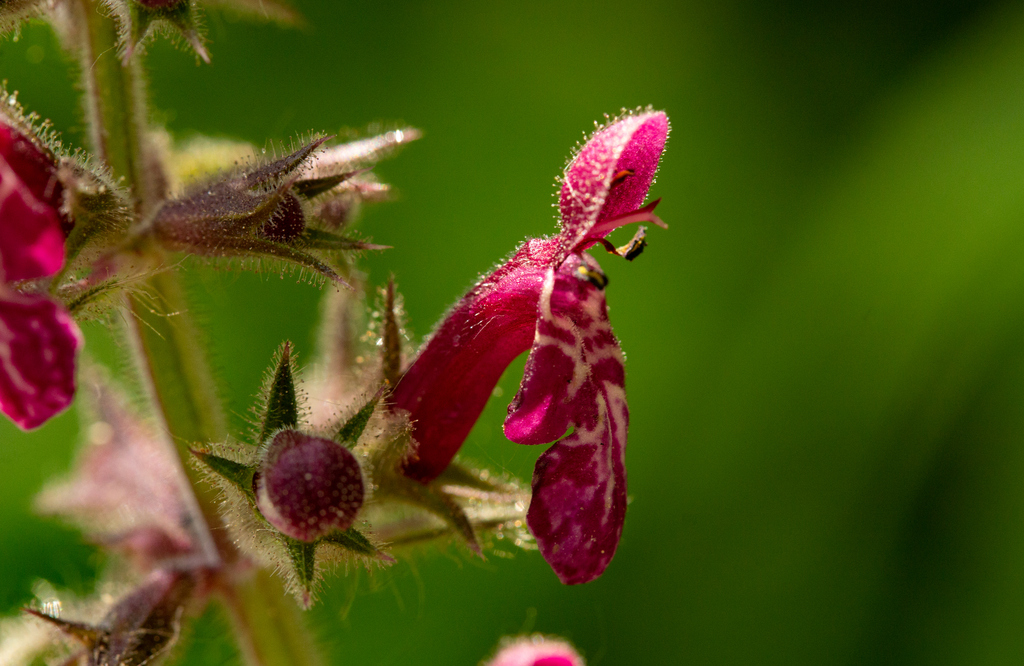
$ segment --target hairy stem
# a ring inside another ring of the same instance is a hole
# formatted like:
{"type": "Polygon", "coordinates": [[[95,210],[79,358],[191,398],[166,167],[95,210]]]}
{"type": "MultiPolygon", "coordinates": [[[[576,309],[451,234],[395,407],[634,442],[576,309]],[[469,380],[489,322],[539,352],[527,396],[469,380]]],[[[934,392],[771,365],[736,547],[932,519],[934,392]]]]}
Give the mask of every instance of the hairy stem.
{"type": "Polygon", "coordinates": [[[99,0],[80,0],[79,7],[81,22],[79,28],[83,37],[81,47],[81,64],[90,141],[94,154],[108,165],[117,177],[123,178],[130,188],[137,204],[148,198],[151,193],[142,190],[147,182],[142,163],[143,156],[142,143],[146,126],[144,86],[139,64],[136,60],[123,67],[118,56],[118,36],[116,26],[99,0]]]}
{"type": "MultiPolygon", "coordinates": [[[[187,499],[193,507],[193,526],[205,548],[207,564],[226,569],[221,579],[222,597],[232,616],[237,642],[248,664],[252,666],[311,666],[319,663],[313,642],[291,597],[287,596],[279,579],[259,570],[246,575],[228,575],[227,569],[245,568],[219,519],[215,498],[208,485],[200,482],[189,460],[188,447],[225,439],[224,416],[199,333],[190,316],[186,296],[176,274],[166,270],[150,278],[140,293],[127,299],[133,322],[131,330],[143,377],[147,378],[155,404],[190,480],[187,499]]],[[[78,0],[74,8],[79,17],[81,66],[92,150],[130,190],[140,219],[156,208],[163,196],[158,165],[147,159],[146,147],[148,123],[145,88],[139,57],[124,66],[118,54],[116,25],[98,0],[78,0]]],[[[158,263],[163,263],[159,249],[149,249],[158,263]]]]}

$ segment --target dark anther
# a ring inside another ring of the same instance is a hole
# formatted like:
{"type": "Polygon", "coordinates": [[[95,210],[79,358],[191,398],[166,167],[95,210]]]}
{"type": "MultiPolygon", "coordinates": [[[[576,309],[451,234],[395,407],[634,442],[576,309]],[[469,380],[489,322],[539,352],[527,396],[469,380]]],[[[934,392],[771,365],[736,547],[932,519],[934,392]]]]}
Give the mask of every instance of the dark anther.
{"type": "Polygon", "coordinates": [[[628,261],[632,261],[642,254],[647,244],[645,238],[646,232],[646,228],[641,226],[633,237],[630,242],[617,249],[617,253],[628,261]]]}
{"type": "Polygon", "coordinates": [[[577,268],[579,278],[587,280],[589,282],[602,291],[608,284],[608,279],[602,272],[591,269],[584,265],[582,265],[577,268]]]}
{"type": "Polygon", "coordinates": [[[628,176],[634,175],[634,171],[629,169],[624,169],[619,171],[614,175],[609,187],[613,188],[624,181],[628,176]]]}

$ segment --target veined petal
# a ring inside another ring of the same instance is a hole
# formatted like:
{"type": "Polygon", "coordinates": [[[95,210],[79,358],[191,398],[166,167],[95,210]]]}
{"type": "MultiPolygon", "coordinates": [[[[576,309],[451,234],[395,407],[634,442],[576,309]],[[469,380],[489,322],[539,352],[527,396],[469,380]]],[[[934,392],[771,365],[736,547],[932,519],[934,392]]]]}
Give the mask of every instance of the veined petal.
{"type": "Polygon", "coordinates": [[[57,210],[37,197],[4,157],[0,155],[0,257],[0,279],[6,282],[36,278],[54,274],[60,269],[64,261],[64,239],[57,210]]]}
{"type": "Polygon", "coordinates": [[[391,397],[394,408],[409,411],[416,448],[402,468],[406,475],[424,483],[436,478],[456,454],[484,407],[501,374],[516,356],[529,349],[536,323],[538,299],[546,270],[557,247],[557,241],[531,240],[521,247],[510,261],[482,280],[452,308],[398,384],[391,397]]]}
{"type": "Polygon", "coordinates": [[[668,135],[669,127],[667,116],[661,111],[626,115],[599,131],[590,138],[565,170],[559,202],[563,238],[567,248],[571,248],[588,233],[596,223],[628,213],[639,208],[647,194],[654,177],[668,135]]]}
{"type": "Polygon", "coordinates": [[[82,343],[81,334],[71,317],[56,303],[43,296],[33,296],[8,293],[0,297],[0,409],[24,430],[33,429],[68,407],[73,400],[75,388],[75,357],[82,343]]]}
{"type": "Polygon", "coordinates": [[[504,433],[511,441],[528,445],[554,441],[573,428],[573,433],[556,443],[538,459],[533,478],[533,495],[527,520],[541,551],[564,584],[586,583],[602,573],[614,555],[622,529],[626,506],[625,450],[629,414],[625,397],[623,355],[608,321],[604,292],[587,279],[596,270],[596,262],[588,256],[571,255],[557,270],[548,269],[541,293],[535,338],[521,388],[510,407],[504,433]]]}

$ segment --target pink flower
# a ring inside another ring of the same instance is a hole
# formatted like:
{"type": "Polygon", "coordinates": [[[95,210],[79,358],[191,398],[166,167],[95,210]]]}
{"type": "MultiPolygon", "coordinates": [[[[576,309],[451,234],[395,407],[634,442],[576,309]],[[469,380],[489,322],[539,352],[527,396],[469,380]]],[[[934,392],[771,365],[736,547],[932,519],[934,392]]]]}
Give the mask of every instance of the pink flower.
{"type": "MultiPolygon", "coordinates": [[[[600,575],[613,557],[623,526],[626,504],[625,452],[628,415],[624,387],[624,358],[608,322],[604,291],[607,281],[595,260],[583,251],[598,243],[611,247],[604,237],[622,225],[646,220],[664,226],[652,212],[654,204],[640,208],[654,176],[669,131],[668,119],[662,111],[626,115],[594,134],[566,168],[560,195],[561,232],[550,238],[529,240],[503,265],[481,280],[453,307],[396,387],[392,397],[394,407],[409,411],[417,446],[402,468],[407,476],[425,483],[437,477],[454,457],[482,410],[502,372],[515,357],[530,349],[525,375],[504,424],[507,438],[522,445],[555,442],[538,460],[532,481],[533,495],[527,520],[543,555],[564,584],[586,583],[600,575]]],[[[632,259],[642,245],[642,229],[626,256],[632,259]]]]}
{"type": "Polygon", "coordinates": [[[60,305],[44,295],[25,293],[12,288],[11,283],[46,277],[58,272],[64,263],[64,238],[60,208],[62,189],[56,178],[55,161],[20,132],[0,123],[0,409],[22,428],[33,429],[70,405],[74,394],[75,356],[81,345],[81,335],[73,321],[60,305]]]}
{"type": "Polygon", "coordinates": [[[522,637],[513,641],[506,643],[486,666],[584,666],[584,661],[568,643],[558,639],[549,639],[539,635],[530,637],[522,637]]]}

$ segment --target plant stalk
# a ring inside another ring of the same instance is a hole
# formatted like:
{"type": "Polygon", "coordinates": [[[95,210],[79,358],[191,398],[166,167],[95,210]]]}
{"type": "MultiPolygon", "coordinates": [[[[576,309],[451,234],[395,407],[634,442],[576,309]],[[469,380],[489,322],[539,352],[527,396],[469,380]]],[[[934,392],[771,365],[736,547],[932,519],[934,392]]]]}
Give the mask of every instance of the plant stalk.
{"type": "MultiPolygon", "coordinates": [[[[130,329],[143,377],[148,380],[153,400],[190,482],[187,499],[194,506],[194,528],[205,543],[208,563],[225,568],[246,568],[220,520],[213,490],[200,480],[190,461],[189,447],[225,439],[226,432],[224,416],[199,332],[190,315],[186,295],[176,274],[167,269],[148,279],[142,292],[127,299],[133,322],[130,329]]],[[[80,12],[82,73],[91,149],[131,191],[137,214],[141,219],[159,204],[164,195],[159,186],[163,179],[150,174],[158,165],[147,163],[146,141],[148,122],[145,86],[139,56],[123,65],[119,56],[116,25],[99,0],[78,0],[75,10],[80,12]]],[[[229,611],[241,653],[249,666],[313,666],[320,663],[315,645],[292,598],[286,594],[279,578],[253,568],[245,576],[221,575],[222,600],[229,611]]],[[[159,265],[167,265],[159,248],[149,250],[159,265]]]]}

